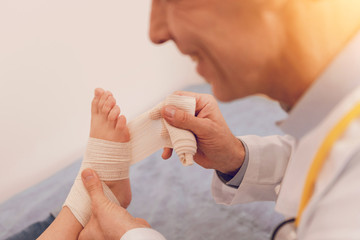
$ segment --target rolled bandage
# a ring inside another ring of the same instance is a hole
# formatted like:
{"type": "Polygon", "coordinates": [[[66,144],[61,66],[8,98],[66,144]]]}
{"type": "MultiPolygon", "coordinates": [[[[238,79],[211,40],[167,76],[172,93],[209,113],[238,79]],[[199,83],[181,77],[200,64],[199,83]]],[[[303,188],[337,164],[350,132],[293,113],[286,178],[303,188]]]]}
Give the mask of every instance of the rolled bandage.
{"type": "Polygon", "coordinates": [[[196,140],[192,132],[174,127],[169,124],[163,119],[161,117],[161,108],[165,105],[172,105],[190,114],[194,115],[195,113],[196,100],[192,97],[175,95],[170,95],[162,102],[155,107],[136,118],[128,124],[131,138],[132,156],[131,165],[142,160],[151,154],[164,147],[173,148],[184,166],[188,166],[193,164],[193,157],[197,150],[196,140]]]}
{"type": "MultiPolygon", "coordinates": [[[[184,166],[188,166],[193,164],[193,157],[197,150],[196,140],[192,132],[176,128],[168,124],[165,120],[161,118],[161,108],[165,105],[172,105],[194,116],[196,103],[195,98],[185,96],[171,95],[155,107],[129,122],[128,126],[131,138],[130,142],[124,143],[113,142],[94,138],[89,138],[83,161],[81,167],[64,205],[68,207],[80,223],[85,226],[89,220],[91,215],[91,203],[90,198],[81,180],[81,172],[87,168],[91,168],[96,171],[102,181],[114,181],[129,178],[129,166],[138,162],[160,149],[164,147],[173,148],[179,157],[184,166]]],[[[110,189],[102,182],[105,195],[112,201],[119,205],[119,203],[110,189]]]]}
{"type": "MultiPolygon", "coordinates": [[[[172,126],[162,119],[163,123],[168,131],[171,140],[172,146],[178,156],[179,156],[180,160],[184,166],[188,166],[194,164],[193,157],[197,150],[196,140],[193,133],[189,131],[180,129],[172,126]]],[[[195,115],[195,111],[196,103],[195,99],[191,97],[186,98],[183,96],[172,95],[166,99],[165,104],[168,105],[172,105],[190,114],[195,115]]]]}

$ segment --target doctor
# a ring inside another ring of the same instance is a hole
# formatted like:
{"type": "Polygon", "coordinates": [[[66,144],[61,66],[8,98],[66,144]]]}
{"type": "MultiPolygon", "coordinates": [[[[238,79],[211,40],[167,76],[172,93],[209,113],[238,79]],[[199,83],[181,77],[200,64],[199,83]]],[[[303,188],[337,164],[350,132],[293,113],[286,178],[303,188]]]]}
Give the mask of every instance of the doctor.
{"type": "MultiPolygon", "coordinates": [[[[235,204],[253,201],[276,201],[276,210],[284,215],[287,220],[272,236],[277,239],[360,239],[360,105],[360,0],[163,0],[153,0],[150,30],[150,38],[156,45],[172,40],[182,53],[191,56],[197,63],[197,70],[212,86],[215,97],[223,101],[229,101],[254,94],[263,94],[279,102],[289,113],[288,118],[280,124],[286,135],[265,137],[247,136],[236,137],[232,135],[220,113],[214,98],[210,95],[182,92],[177,94],[196,96],[197,101],[196,118],[170,106],[163,107],[162,115],[171,125],[193,131],[198,141],[198,152],[194,160],[204,168],[215,169],[212,188],[215,200],[222,204],[235,204]]],[[[157,231],[138,227],[130,216],[122,214],[127,217],[117,223],[123,240],[138,239],[164,239],[157,231]]],[[[99,208],[106,200],[103,196],[96,177],[85,181],[89,171],[82,175],[93,201],[94,211],[98,213],[99,221],[109,227],[112,218],[99,208]]],[[[171,157],[171,149],[165,149],[163,155],[165,159],[171,157]]]]}

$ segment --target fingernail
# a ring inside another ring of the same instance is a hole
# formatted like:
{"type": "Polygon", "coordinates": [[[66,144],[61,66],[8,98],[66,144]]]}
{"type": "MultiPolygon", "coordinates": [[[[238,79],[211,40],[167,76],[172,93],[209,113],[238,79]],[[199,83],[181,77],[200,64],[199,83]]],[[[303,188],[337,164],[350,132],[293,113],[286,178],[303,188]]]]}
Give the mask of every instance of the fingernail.
{"type": "Polygon", "coordinates": [[[165,107],[165,115],[170,118],[173,118],[175,114],[175,109],[174,109],[170,107],[165,107]]]}
{"type": "Polygon", "coordinates": [[[91,169],[87,169],[82,172],[82,177],[83,177],[85,181],[89,181],[94,177],[93,173],[91,169]]]}

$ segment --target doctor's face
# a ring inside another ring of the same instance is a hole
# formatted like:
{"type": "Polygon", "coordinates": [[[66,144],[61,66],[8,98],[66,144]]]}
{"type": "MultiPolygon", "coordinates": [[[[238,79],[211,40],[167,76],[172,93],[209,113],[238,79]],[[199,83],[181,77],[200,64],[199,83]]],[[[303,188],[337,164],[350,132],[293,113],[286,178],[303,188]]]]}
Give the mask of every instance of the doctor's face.
{"type": "Polygon", "coordinates": [[[282,27],[277,18],[275,8],[271,2],[279,2],[274,0],[153,0],[150,27],[150,38],[154,43],[159,44],[172,40],[183,54],[190,56],[197,64],[197,70],[212,86],[214,94],[219,100],[226,101],[256,93],[266,93],[274,87],[271,78],[282,48],[282,27]]]}

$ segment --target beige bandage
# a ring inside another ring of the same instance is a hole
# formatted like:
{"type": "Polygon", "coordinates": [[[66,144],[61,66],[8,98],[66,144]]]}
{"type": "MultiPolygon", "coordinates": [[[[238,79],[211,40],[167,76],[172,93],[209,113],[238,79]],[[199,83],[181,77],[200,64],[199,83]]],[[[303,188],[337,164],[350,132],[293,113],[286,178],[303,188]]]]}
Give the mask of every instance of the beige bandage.
{"type": "MultiPolygon", "coordinates": [[[[196,103],[195,98],[185,96],[171,95],[162,102],[152,109],[139,116],[128,124],[131,140],[126,143],[121,143],[92,138],[89,139],[83,161],[81,167],[64,205],[68,207],[83,227],[89,221],[91,214],[91,202],[88,194],[81,180],[81,172],[87,168],[91,168],[96,171],[102,181],[114,181],[129,178],[129,165],[140,161],[163,147],[173,148],[179,157],[184,166],[188,166],[193,164],[193,157],[197,150],[196,140],[193,134],[189,131],[176,128],[168,124],[165,120],[161,118],[161,108],[165,105],[172,105],[194,116],[196,103]]],[[[107,185],[102,182],[105,195],[112,201],[119,204],[116,198],[107,185]]]]}
{"type": "MultiPolygon", "coordinates": [[[[64,204],[66,206],[70,209],[79,222],[80,222],[84,227],[89,220],[91,215],[91,203],[90,198],[82,182],[81,175],[82,171],[87,168],[91,168],[96,171],[99,177],[102,181],[113,181],[128,178],[131,155],[131,147],[130,142],[124,143],[113,142],[94,138],[89,138],[83,161],[78,174],[67,198],[64,204]]],[[[110,200],[119,205],[119,203],[114,195],[104,182],[102,182],[104,193],[110,200]]]]}
{"type": "Polygon", "coordinates": [[[195,98],[186,96],[172,95],[166,98],[164,102],[159,103],[157,106],[141,115],[129,123],[128,126],[130,131],[132,152],[132,156],[131,165],[142,160],[151,154],[164,147],[173,148],[179,157],[184,166],[188,166],[193,164],[193,156],[197,150],[196,140],[192,132],[176,128],[168,124],[165,120],[161,118],[161,108],[165,105],[171,105],[193,115],[195,114],[195,109],[196,103],[195,98]]]}

